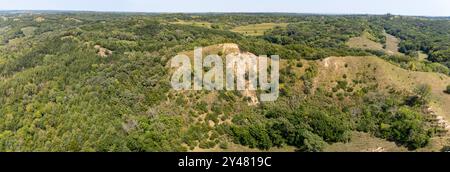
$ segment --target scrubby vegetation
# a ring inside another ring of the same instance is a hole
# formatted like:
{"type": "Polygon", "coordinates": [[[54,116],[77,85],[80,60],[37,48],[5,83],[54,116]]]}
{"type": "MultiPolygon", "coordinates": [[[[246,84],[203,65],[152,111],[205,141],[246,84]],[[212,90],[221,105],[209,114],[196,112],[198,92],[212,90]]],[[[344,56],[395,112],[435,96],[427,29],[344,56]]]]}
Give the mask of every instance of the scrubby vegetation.
{"type": "Polygon", "coordinates": [[[406,54],[416,57],[418,51],[422,51],[428,54],[428,60],[432,62],[437,62],[442,64],[450,68],[450,53],[449,49],[450,39],[450,32],[448,28],[450,27],[450,23],[444,20],[420,20],[404,17],[386,16],[385,24],[384,26],[387,32],[401,39],[399,47],[399,51],[406,54]]]}
{"type": "Polygon", "coordinates": [[[6,13],[1,15],[8,19],[0,22],[0,151],[186,151],[198,149],[227,149],[231,143],[266,150],[276,147],[293,146],[300,151],[322,151],[328,144],[350,141],[351,132],[360,131],[404,145],[412,150],[426,146],[437,129],[430,124],[422,108],[427,105],[430,91],[428,85],[422,85],[413,92],[394,90],[387,93],[372,80],[353,78],[349,75],[340,75],[330,90],[316,85],[315,80],[320,72],[315,60],[333,56],[356,56],[377,55],[411,70],[437,72],[449,74],[448,40],[450,27],[448,23],[430,19],[394,18],[387,16],[330,16],[263,14],[223,14],[194,16],[187,14],[173,14],[67,13],[60,12],[52,14],[41,14],[23,15],[6,13]],[[250,106],[246,102],[247,98],[238,91],[195,91],[175,92],[170,87],[170,70],[166,65],[169,59],[180,52],[193,50],[196,46],[208,46],[222,43],[236,43],[242,51],[247,51],[259,55],[278,55],[288,63],[280,69],[281,96],[277,101],[250,106]],[[350,48],[345,43],[351,38],[368,32],[375,42],[385,44],[384,31],[401,38],[400,51],[407,54],[399,57],[389,56],[382,52],[350,48]],[[245,35],[233,32],[232,28],[262,23],[273,23],[282,27],[265,28],[263,33],[245,35]],[[429,55],[428,62],[416,62],[413,51],[423,51],[429,55]],[[405,66],[413,61],[416,67],[405,66]],[[102,55],[100,51],[109,52],[102,55]]]}

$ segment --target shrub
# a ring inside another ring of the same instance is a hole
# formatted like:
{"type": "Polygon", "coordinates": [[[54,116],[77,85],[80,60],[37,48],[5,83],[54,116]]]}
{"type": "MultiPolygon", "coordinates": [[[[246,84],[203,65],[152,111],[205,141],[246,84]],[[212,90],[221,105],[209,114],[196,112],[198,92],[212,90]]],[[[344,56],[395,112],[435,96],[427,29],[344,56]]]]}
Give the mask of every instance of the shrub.
{"type": "Polygon", "coordinates": [[[337,87],[339,89],[345,89],[347,87],[348,83],[347,81],[343,80],[342,81],[338,81],[337,84],[338,84],[337,87]]]}
{"type": "Polygon", "coordinates": [[[303,134],[304,139],[303,144],[300,148],[301,151],[308,152],[318,152],[322,151],[327,144],[321,137],[315,134],[308,131],[303,134]]]}
{"type": "Polygon", "coordinates": [[[427,103],[428,103],[429,100],[431,95],[431,86],[427,84],[421,84],[415,88],[414,93],[416,94],[417,98],[419,104],[423,105],[427,103]]]}
{"type": "Polygon", "coordinates": [[[226,142],[221,142],[219,145],[220,148],[223,149],[228,149],[228,143],[226,142]]]}
{"type": "Polygon", "coordinates": [[[195,109],[203,113],[209,112],[208,111],[208,104],[206,102],[202,101],[198,103],[197,102],[195,109]]]}
{"type": "Polygon", "coordinates": [[[206,121],[213,121],[214,123],[218,123],[219,122],[218,115],[219,114],[212,112],[214,113],[208,113],[206,117],[206,121]]]}
{"type": "Polygon", "coordinates": [[[421,117],[418,113],[411,110],[407,108],[401,108],[398,113],[396,121],[392,125],[390,129],[390,133],[389,138],[395,140],[399,141],[407,146],[411,149],[415,149],[426,146],[429,141],[430,137],[427,132],[424,128],[421,121],[421,117]]]}

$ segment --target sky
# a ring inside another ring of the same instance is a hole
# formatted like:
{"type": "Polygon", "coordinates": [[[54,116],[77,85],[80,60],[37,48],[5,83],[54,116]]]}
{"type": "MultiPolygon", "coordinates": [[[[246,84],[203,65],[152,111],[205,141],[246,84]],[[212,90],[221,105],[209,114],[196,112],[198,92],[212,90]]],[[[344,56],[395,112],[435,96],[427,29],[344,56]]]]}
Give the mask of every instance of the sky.
{"type": "Polygon", "coordinates": [[[353,0],[0,0],[0,10],[65,10],[88,11],[110,11],[133,12],[281,12],[304,13],[335,14],[384,14],[388,13],[402,15],[439,16],[450,16],[450,0],[353,0]]]}

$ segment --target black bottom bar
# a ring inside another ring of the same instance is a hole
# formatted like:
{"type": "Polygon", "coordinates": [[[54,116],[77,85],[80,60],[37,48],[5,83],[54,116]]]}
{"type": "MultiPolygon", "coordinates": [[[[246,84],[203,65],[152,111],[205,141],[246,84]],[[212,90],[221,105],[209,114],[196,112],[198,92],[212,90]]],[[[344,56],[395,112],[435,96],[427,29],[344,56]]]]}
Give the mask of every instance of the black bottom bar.
{"type": "Polygon", "coordinates": [[[57,169],[60,167],[66,169],[109,169],[133,171],[142,171],[139,169],[194,170],[206,170],[210,171],[219,170],[267,170],[290,169],[303,169],[312,168],[317,170],[324,169],[328,169],[333,170],[337,169],[346,170],[359,168],[383,170],[396,168],[401,169],[413,169],[421,167],[425,167],[429,169],[444,166],[450,162],[450,154],[446,153],[0,153],[0,159],[2,166],[11,166],[15,168],[27,167],[33,167],[46,169],[53,168],[57,169]]]}

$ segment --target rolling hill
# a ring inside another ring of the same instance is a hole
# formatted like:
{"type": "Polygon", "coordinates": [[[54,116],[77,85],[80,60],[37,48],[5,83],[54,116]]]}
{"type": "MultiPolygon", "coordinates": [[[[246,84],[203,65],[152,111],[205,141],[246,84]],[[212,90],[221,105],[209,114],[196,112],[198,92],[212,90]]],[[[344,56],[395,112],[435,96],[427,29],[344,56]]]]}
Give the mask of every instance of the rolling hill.
{"type": "Polygon", "coordinates": [[[330,151],[441,151],[450,144],[447,131],[450,118],[450,95],[444,92],[450,82],[448,47],[450,25],[447,19],[432,20],[427,18],[376,16],[343,16],[260,14],[152,14],[55,12],[51,13],[20,12],[16,13],[1,13],[0,36],[0,151],[131,151],[136,152],[169,151],[302,151],[307,152],[330,151]],[[230,52],[247,56],[262,55],[280,55],[280,96],[275,102],[260,102],[258,95],[263,91],[192,90],[176,91],[171,87],[170,82],[173,71],[170,66],[170,59],[179,53],[192,57],[194,47],[203,47],[204,54],[217,54],[223,57],[230,52]]]}

